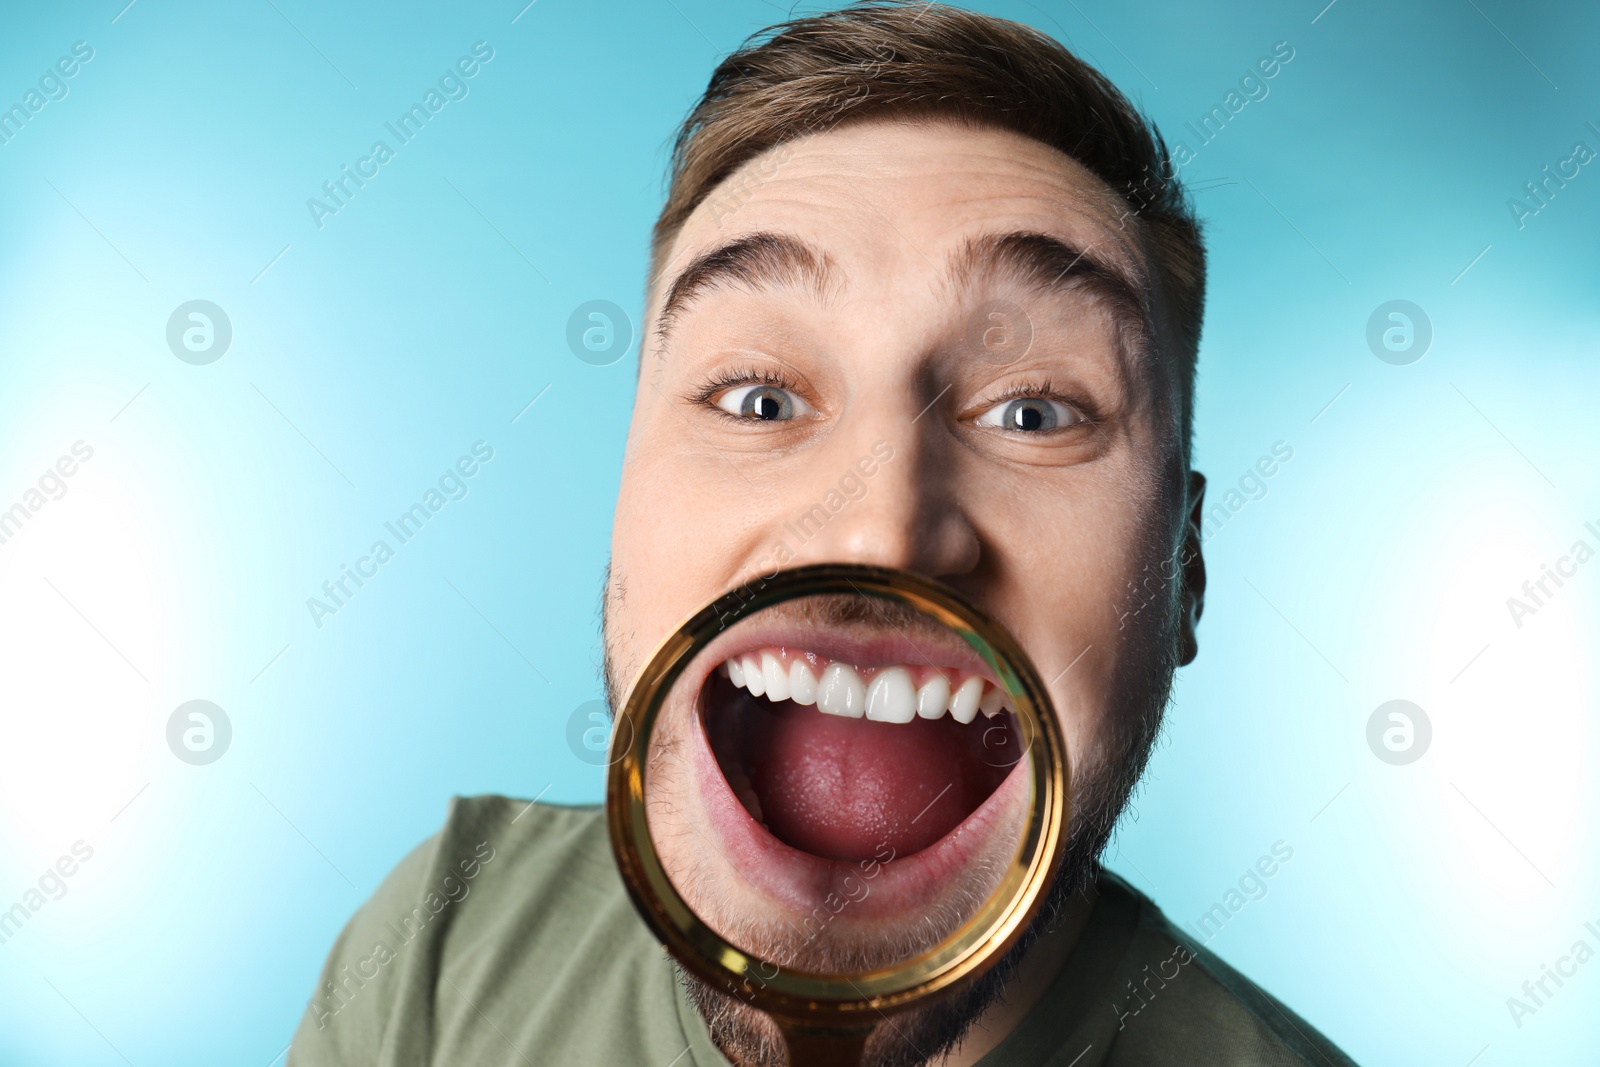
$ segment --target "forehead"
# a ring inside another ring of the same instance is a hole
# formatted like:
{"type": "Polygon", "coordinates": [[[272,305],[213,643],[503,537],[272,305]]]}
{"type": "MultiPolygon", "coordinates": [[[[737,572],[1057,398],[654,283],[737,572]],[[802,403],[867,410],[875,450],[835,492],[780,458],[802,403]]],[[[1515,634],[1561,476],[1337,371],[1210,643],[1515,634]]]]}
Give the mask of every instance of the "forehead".
{"type": "Polygon", "coordinates": [[[698,257],[746,232],[773,231],[803,234],[846,268],[847,279],[857,284],[917,272],[939,273],[953,250],[976,236],[1011,232],[1048,234],[1120,274],[1134,290],[1149,289],[1148,259],[1126,203],[1098,178],[1066,155],[1038,141],[1009,131],[944,122],[870,121],[787,142],[751,160],[717,186],[693,212],[672,243],[651,296],[657,305],[674,278],[698,257]]]}

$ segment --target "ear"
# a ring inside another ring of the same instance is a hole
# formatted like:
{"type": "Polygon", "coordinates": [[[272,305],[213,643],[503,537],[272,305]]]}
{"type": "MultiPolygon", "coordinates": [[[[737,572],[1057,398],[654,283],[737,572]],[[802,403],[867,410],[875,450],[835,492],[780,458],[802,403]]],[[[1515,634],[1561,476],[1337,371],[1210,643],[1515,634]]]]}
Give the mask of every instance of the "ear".
{"type": "Polygon", "coordinates": [[[1189,475],[1188,498],[1189,510],[1180,558],[1182,569],[1181,612],[1179,648],[1179,666],[1187,665],[1195,659],[1198,653],[1197,628],[1202,613],[1206,583],[1206,571],[1202,553],[1201,529],[1206,481],[1203,475],[1192,470],[1189,475]]]}

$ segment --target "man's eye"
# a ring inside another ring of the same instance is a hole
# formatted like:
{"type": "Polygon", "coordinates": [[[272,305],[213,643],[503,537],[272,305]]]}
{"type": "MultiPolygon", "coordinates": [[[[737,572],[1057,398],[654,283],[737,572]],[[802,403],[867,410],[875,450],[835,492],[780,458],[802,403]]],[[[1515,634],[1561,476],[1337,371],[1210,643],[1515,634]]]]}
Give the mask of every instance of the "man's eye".
{"type": "Polygon", "coordinates": [[[1069,426],[1082,421],[1082,416],[1066,404],[1043,397],[1024,397],[1006,401],[991,408],[978,417],[976,425],[1025,432],[1043,431],[1069,426]]]}
{"type": "Polygon", "coordinates": [[[804,401],[787,390],[776,386],[763,384],[735,387],[718,396],[715,402],[721,410],[740,418],[767,421],[786,421],[811,413],[812,409],[804,401]]]}

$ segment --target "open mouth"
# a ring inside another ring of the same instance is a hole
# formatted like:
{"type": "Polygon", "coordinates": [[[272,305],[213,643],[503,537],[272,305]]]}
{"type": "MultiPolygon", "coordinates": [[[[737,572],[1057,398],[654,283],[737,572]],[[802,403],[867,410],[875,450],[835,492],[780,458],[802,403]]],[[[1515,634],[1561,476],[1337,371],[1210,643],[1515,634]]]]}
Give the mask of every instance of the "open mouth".
{"type": "Polygon", "coordinates": [[[914,855],[959,832],[1015,768],[1026,752],[1004,692],[978,665],[962,657],[895,658],[905,647],[873,647],[858,642],[852,647],[821,650],[778,643],[755,643],[725,656],[705,680],[699,704],[704,733],[728,787],[754,821],[784,845],[825,861],[854,861],[914,855]]]}

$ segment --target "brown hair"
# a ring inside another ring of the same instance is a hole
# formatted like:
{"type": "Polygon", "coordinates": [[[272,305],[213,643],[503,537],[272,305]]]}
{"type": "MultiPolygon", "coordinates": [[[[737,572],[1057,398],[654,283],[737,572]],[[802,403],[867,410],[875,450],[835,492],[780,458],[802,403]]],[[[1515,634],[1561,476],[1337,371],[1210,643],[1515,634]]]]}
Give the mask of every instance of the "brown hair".
{"type": "Polygon", "coordinates": [[[839,10],[792,20],[754,35],[718,65],[705,91],[679,129],[672,150],[667,198],[653,230],[649,284],[659,281],[668,248],[693,210],[739,167],[765,151],[802,136],[862,120],[892,117],[939,118],[1015,131],[1066,153],[1117,192],[1143,228],[1177,328],[1179,371],[1183,387],[1182,440],[1188,441],[1194,369],[1203,313],[1205,254],[1199,227],[1160,134],[1109,81],[1050,37],[1028,26],[935,3],[867,0],[839,10]]]}

